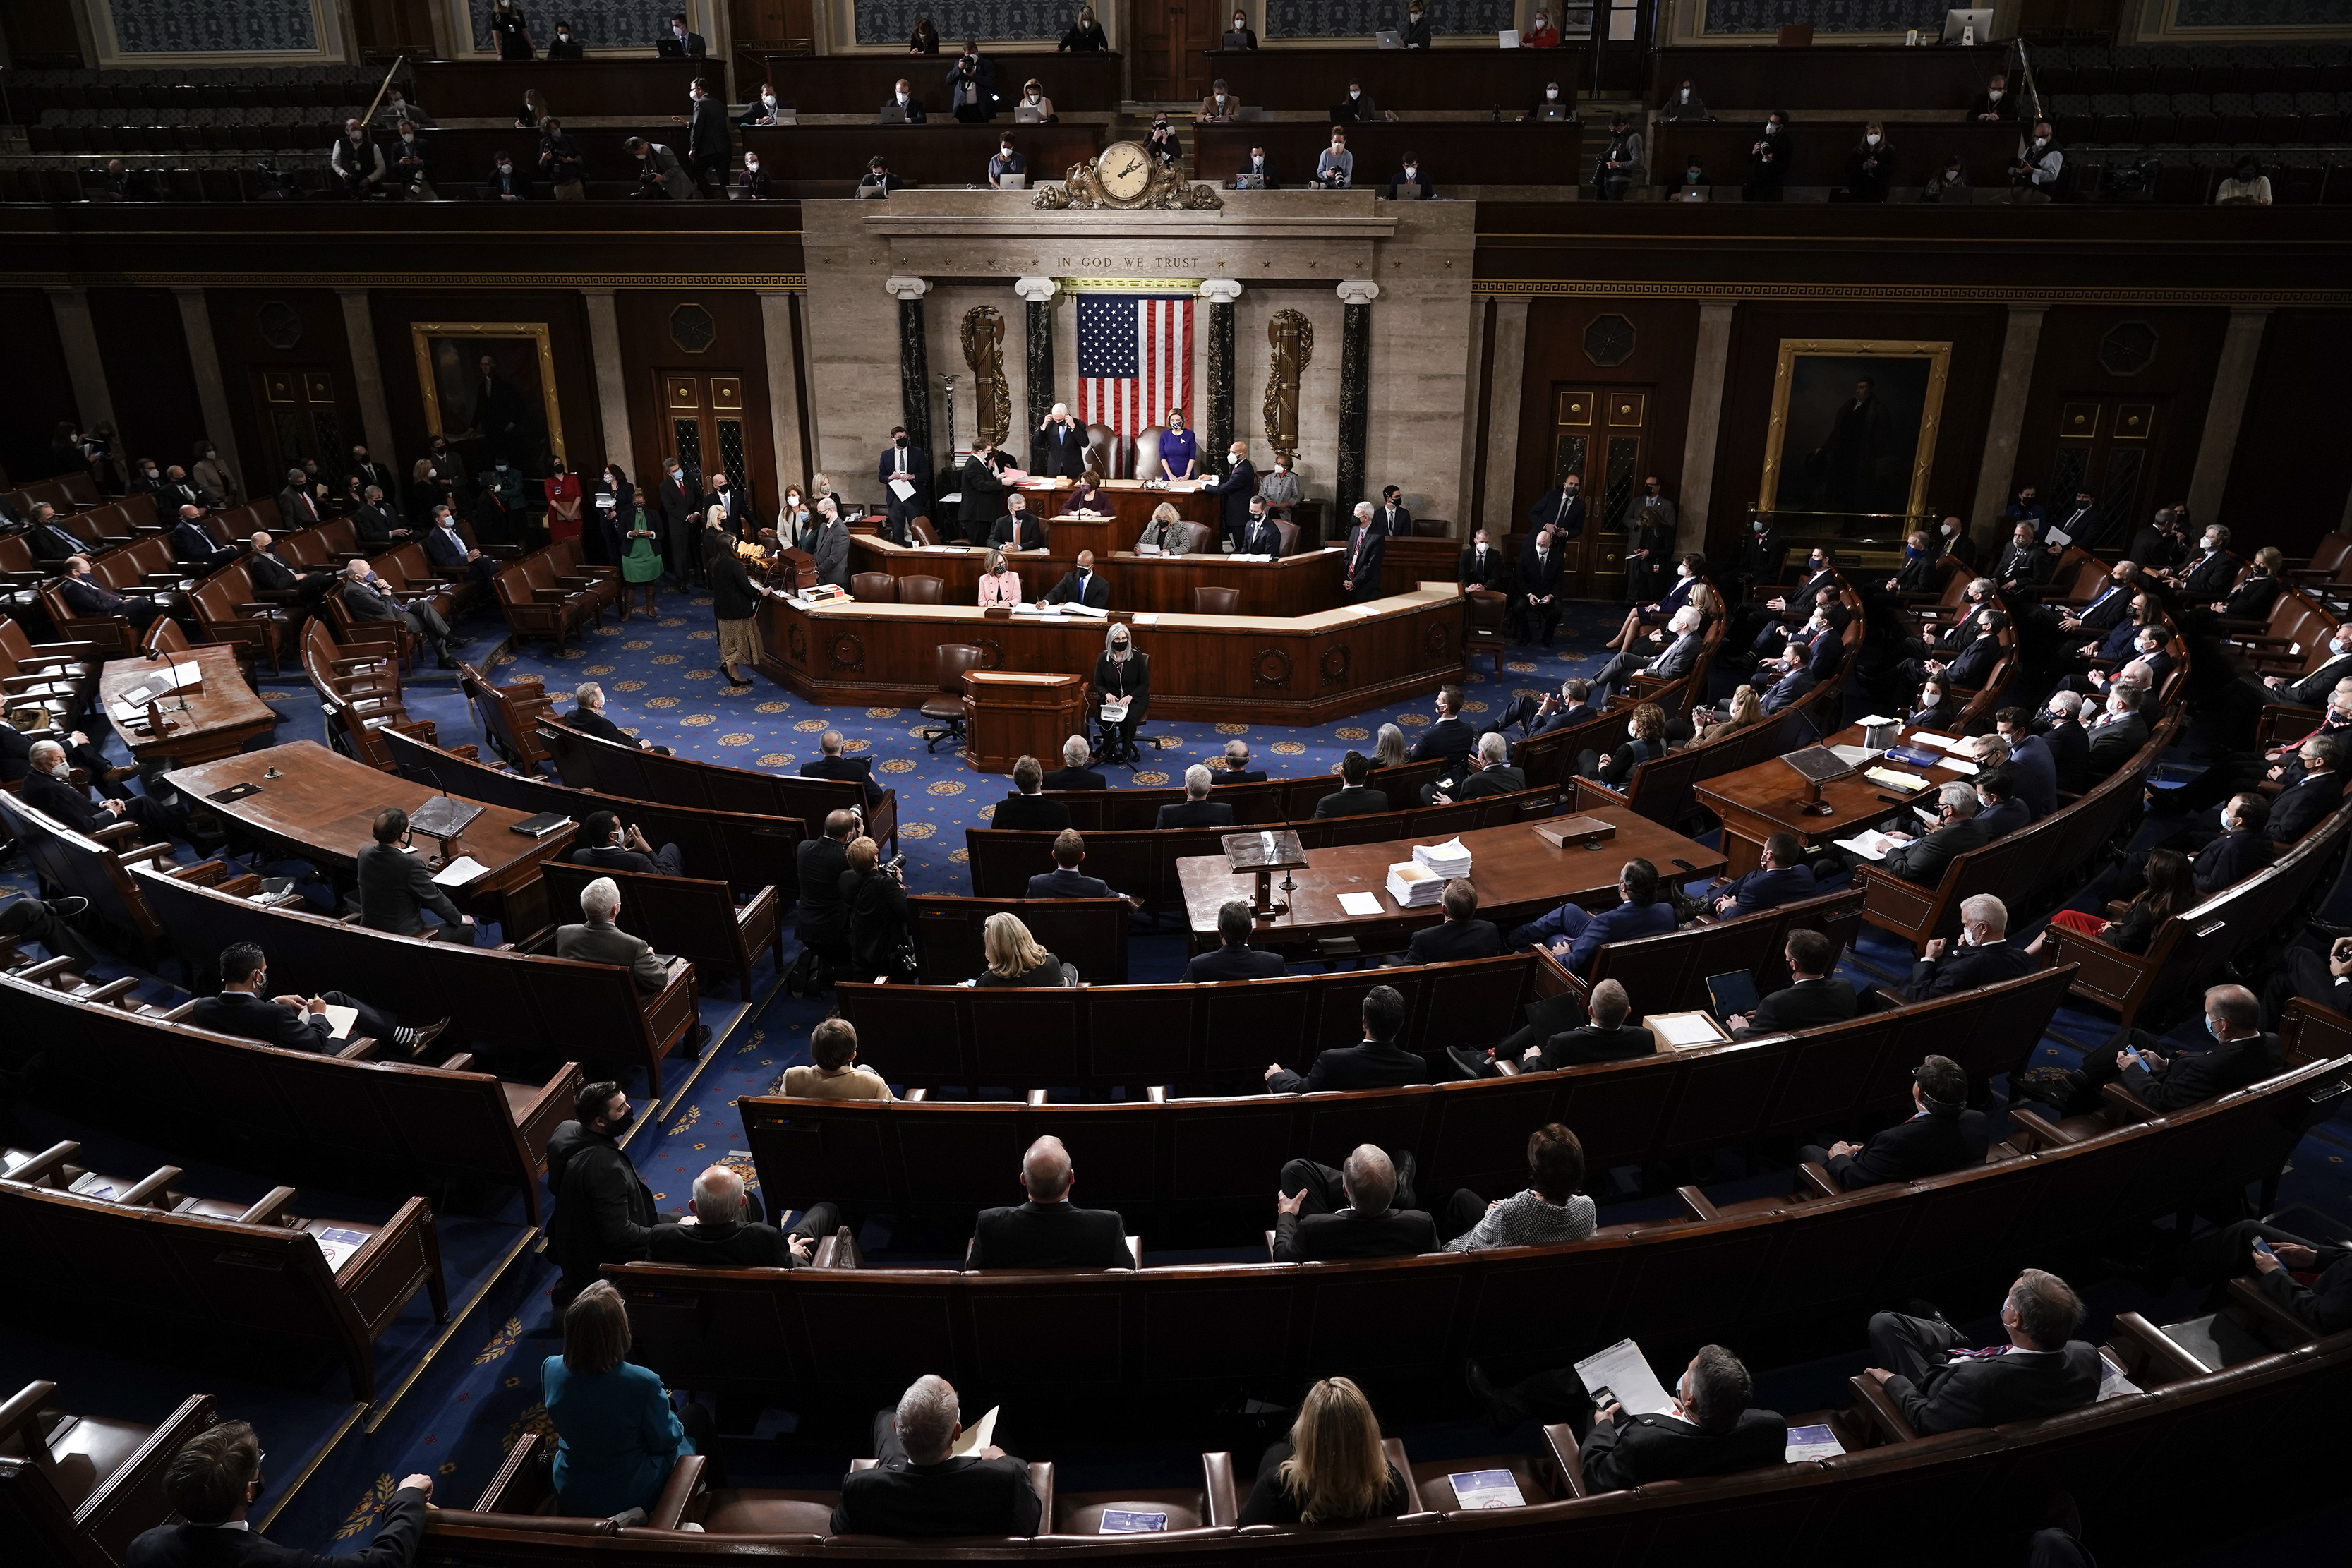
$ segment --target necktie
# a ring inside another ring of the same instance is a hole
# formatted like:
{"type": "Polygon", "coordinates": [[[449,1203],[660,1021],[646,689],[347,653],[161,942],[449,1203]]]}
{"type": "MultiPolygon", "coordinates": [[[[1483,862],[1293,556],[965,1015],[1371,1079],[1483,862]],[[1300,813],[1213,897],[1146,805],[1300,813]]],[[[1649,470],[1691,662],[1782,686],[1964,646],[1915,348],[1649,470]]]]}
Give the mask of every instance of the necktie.
{"type": "Polygon", "coordinates": [[[904,448],[893,448],[896,453],[897,472],[902,475],[906,472],[906,459],[904,448]]]}

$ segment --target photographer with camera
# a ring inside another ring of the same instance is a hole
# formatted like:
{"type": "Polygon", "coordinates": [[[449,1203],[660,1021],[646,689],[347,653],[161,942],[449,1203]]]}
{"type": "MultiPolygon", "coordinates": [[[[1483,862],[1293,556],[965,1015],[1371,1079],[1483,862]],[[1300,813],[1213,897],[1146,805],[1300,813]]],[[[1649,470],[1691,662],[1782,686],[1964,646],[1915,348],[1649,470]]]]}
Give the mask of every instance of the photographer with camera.
{"type": "Polygon", "coordinates": [[[903,877],[904,855],[898,855],[884,863],[873,838],[862,835],[848,845],[839,886],[841,901],[848,910],[849,963],[841,977],[909,984],[917,978],[918,965],[911,939],[911,915],[903,877]]]}

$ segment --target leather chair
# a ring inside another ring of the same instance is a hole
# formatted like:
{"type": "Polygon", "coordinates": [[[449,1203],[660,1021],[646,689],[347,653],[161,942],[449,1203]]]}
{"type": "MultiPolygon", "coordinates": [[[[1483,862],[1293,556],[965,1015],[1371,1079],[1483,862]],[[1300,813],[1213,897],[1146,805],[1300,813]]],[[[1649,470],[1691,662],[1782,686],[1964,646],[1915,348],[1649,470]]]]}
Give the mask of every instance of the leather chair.
{"type": "Polygon", "coordinates": [[[1473,589],[1466,592],[1468,628],[1465,650],[1465,658],[1481,648],[1491,652],[1495,659],[1495,674],[1498,680],[1503,671],[1503,662],[1512,643],[1505,626],[1508,595],[1496,591],[1473,589]]]}
{"type": "Polygon", "coordinates": [[[1275,523],[1280,537],[1280,552],[1284,557],[1297,553],[1300,526],[1287,519],[1276,518],[1275,523]]]}
{"type": "Polygon", "coordinates": [[[898,602],[908,604],[943,605],[944,579],[934,576],[914,575],[898,579],[898,602]]]}
{"type": "Polygon", "coordinates": [[[1166,432],[1164,426],[1156,424],[1145,426],[1135,436],[1132,445],[1132,477],[1139,481],[1146,481],[1162,475],[1160,442],[1166,432]]]}
{"type": "Polygon", "coordinates": [[[928,515],[917,515],[908,520],[908,537],[919,545],[935,546],[940,542],[936,530],[928,515]]]}
{"type": "Polygon", "coordinates": [[[922,718],[932,722],[922,731],[928,751],[935,754],[938,745],[946,741],[963,741],[966,737],[962,703],[962,676],[969,670],[979,667],[986,656],[982,648],[968,644],[940,645],[936,650],[935,683],[939,693],[924,701],[919,711],[922,718]]]}
{"type": "Polygon", "coordinates": [[[1234,615],[1238,613],[1242,595],[1236,587],[1201,585],[1192,589],[1193,613],[1204,615],[1234,615]]]}
{"type": "Polygon", "coordinates": [[[850,583],[851,595],[858,601],[872,603],[896,603],[899,597],[897,579],[887,573],[868,573],[853,574],[850,583]]]}

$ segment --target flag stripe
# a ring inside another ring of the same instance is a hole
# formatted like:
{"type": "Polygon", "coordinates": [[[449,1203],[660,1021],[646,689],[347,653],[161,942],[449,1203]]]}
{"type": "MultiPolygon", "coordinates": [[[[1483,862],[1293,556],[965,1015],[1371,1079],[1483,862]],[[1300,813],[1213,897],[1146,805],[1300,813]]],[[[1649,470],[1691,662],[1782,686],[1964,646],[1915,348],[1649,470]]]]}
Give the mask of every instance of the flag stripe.
{"type": "Polygon", "coordinates": [[[1189,297],[1097,295],[1080,297],[1078,353],[1082,407],[1088,422],[1106,425],[1128,439],[1148,426],[1165,425],[1171,412],[1188,411],[1194,323],[1193,300],[1189,297]]]}

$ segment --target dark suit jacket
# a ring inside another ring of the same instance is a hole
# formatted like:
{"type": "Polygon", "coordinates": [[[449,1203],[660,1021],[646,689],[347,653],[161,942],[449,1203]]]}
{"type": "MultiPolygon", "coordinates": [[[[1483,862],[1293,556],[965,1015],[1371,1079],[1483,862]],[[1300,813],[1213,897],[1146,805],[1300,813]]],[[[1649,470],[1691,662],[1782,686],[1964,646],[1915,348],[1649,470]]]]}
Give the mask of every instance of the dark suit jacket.
{"type": "Polygon", "coordinates": [[[1816,882],[1809,867],[1801,864],[1783,868],[1759,868],[1734,881],[1721,891],[1735,897],[1737,900],[1727,918],[1734,918],[1765,910],[1813,896],[1816,882]]]}
{"type": "Polygon", "coordinates": [[[1084,767],[1064,767],[1045,773],[1041,784],[1043,790],[1056,791],[1102,790],[1110,787],[1105,775],[1084,767]]]}
{"type": "Polygon", "coordinates": [[[2200,892],[2216,893],[2271,864],[2277,855],[2268,826],[2227,834],[2208,843],[2191,858],[2192,880],[2200,892]]]}
{"type": "Polygon", "coordinates": [[[2322,707],[2336,683],[2352,672],[2352,653],[2325,661],[2309,675],[2301,679],[2286,683],[2279,691],[2279,700],[2289,705],[2306,707],[2322,707]]]}
{"type": "Polygon", "coordinates": [[[718,1268],[793,1268],[795,1261],[784,1235],[772,1224],[731,1221],[717,1224],[704,1222],[690,1226],[667,1222],[650,1228],[646,1256],[653,1262],[718,1268]]]}
{"type": "Polygon", "coordinates": [[[2336,771],[2305,777],[2273,799],[2265,830],[2271,839],[2279,843],[2294,843],[2342,804],[2344,775],[2336,771]]]}
{"type": "Polygon", "coordinates": [[[2136,711],[2126,717],[2087,732],[2084,778],[2086,786],[2106,779],[2129,762],[2147,742],[2149,735],[2148,722],[2143,712],[2136,711]]]}
{"type": "Polygon", "coordinates": [[[567,727],[580,732],[635,750],[638,742],[602,712],[575,707],[572,711],[562,716],[561,721],[567,727]]]}
{"type": "Polygon", "coordinates": [[[2162,1072],[2152,1075],[2137,1066],[2126,1067],[2119,1081],[2153,1109],[2162,1111],[2184,1109],[2278,1073],[2282,1064],[2281,1044],[2276,1034],[2264,1033],[2244,1037],[2204,1049],[2184,1049],[2166,1057],[2162,1072]]]}
{"type": "Polygon", "coordinates": [[[1734,1031],[1735,1039],[1811,1027],[1852,1019],[1856,1014],[1857,999],[1853,986],[1844,980],[1831,977],[1819,980],[1804,980],[1760,999],[1748,1026],[1734,1031]]]}
{"type": "Polygon", "coordinates": [[[1215,982],[1279,976],[1288,973],[1286,962],[1277,953],[1226,943],[1209,952],[1197,955],[1190,961],[1182,979],[1187,983],[1215,982]]]}
{"type": "Polygon", "coordinates": [[[1652,1482],[1692,1477],[1726,1474],[1783,1462],[1788,1424],[1779,1412],[1752,1408],[1744,1411],[1730,1431],[1712,1434],[1680,1417],[1654,1413],[1595,1422],[1580,1447],[1581,1464],[1590,1490],[1624,1489],[1652,1482]]]}
{"type": "Polygon", "coordinates": [[[1234,807],[1226,802],[1188,801],[1159,806],[1154,825],[1157,829],[1188,828],[1233,826],[1234,819],[1234,807]]]}
{"type": "Polygon", "coordinates": [[[1049,424],[1036,439],[1045,455],[1044,474],[1076,479],[1083,475],[1087,445],[1087,433],[1082,422],[1074,417],[1067,426],[1049,424]]]}
{"type": "MultiPolygon", "coordinates": [[[[1528,521],[1531,524],[1529,544],[1522,557],[1522,574],[1524,583],[1528,560],[1532,556],[1532,533],[1547,524],[1554,525],[1557,531],[1571,541],[1580,537],[1586,513],[1585,500],[1580,489],[1570,497],[1563,489],[1555,488],[1531,508],[1528,521]]],[[[1556,547],[1551,557],[1556,563],[1561,553],[1556,547]]]]}
{"type": "Polygon", "coordinates": [[[1612,1029],[1589,1024],[1551,1035],[1542,1047],[1536,1065],[1522,1070],[1552,1070],[1585,1063],[1632,1058],[1655,1054],[1658,1044],[1647,1026],[1627,1023],[1612,1029]]]}
{"type": "Polygon", "coordinates": [[[358,886],[362,922],[367,928],[409,935],[418,935],[425,929],[420,911],[427,908],[454,926],[464,919],[446,893],[433,882],[433,873],[420,858],[391,845],[374,844],[357,858],[358,886]]]}
{"type": "Polygon", "coordinates": [[[801,766],[799,772],[803,776],[860,783],[863,786],[865,802],[870,806],[879,803],[883,791],[872,777],[872,763],[869,758],[829,757],[821,756],[801,766]]]}
{"type": "Polygon", "coordinates": [[[22,787],[22,798],[31,806],[86,835],[121,820],[89,799],[84,788],[47,775],[28,774],[22,787]]]}
{"type": "Polygon", "coordinates": [[[689,123],[687,154],[689,162],[699,163],[717,162],[723,164],[731,157],[731,141],[728,128],[724,103],[716,96],[708,96],[693,104],[689,123]]]}
{"type": "Polygon", "coordinates": [[[1405,961],[1413,964],[1471,960],[1496,956],[1503,952],[1502,935],[1494,922],[1475,919],[1457,921],[1449,919],[1441,924],[1416,931],[1411,939],[1405,961]]]}
{"type": "Polygon", "coordinates": [[[1338,1213],[1305,1215],[1283,1214],[1277,1216],[1272,1255],[1276,1261],[1295,1262],[1338,1258],[1365,1258],[1408,1256],[1438,1251],[1439,1245],[1433,1222],[1424,1211],[1391,1208],[1380,1216],[1365,1217],[1350,1208],[1338,1213]]]}
{"type": "Polygon", "coordinates": [[[1391,809],[1387,795],[1382,791],[1367,787],[1344,787],[1319,799],[1313,815],[1318,819],[1360,815],[1384,813],[1391,809]]]}
{"type": "Polygon", "coordinates": [[[2205,554],[2193,564],[2182,580],[2179,592],[2182,598],[2191,603],[2207,603],[2222,600],[2226,597],[2244,563],[2228,550],[2218,550],[2205,554]]]}
{"type": "Polygon", "coordinates": [[[1109,593],[1108,580],[1098,569],[1087,577],[1082,595],[1078,574],[1074,570],[1066,574],[1045,596],[1044,603],[1079,602],[1089,607],[1106,609],[1109,608],[1109,593]]]}
{"type": "Polygon", "coordinates": [[[824,931],[836,938],[845,936],[849,909],[841,900],[839,887],[843,873],[847,869],[845,843],[821,835],[797,845],[795,855],[799,891],[796,911],[796,928],[803,932],[824,931]]]}
{"type": "Polygon", "coordinates": [[[1485,551],[1483,563],[1476,560],[1475,550],[1466,548],[1460,552],[1457,563],[1457,584],[1465,587],[1499,591],[1505,579],[1506,570],[1501,552],[1490,545],[1485,551]]]}
{"type": "Polygon", "coordinates": [[[575,1120],[560,1124],[548,1146],[549,1181],[557,1204],[548,1228],[550,1254],[574,1285],[594,1279],[599,1264],[643,1259],[656,1215],[653,1194],[629,1158],[612,1137],[588,1129],[575,1120]]]}
{"type": "Polygon", "coordinates": [[[1017,520],[1009,512],[999,516],[990,530],[989,543],[995,548],[1020,551],[1044,548],[1047,542],[1047,531],[1043,519],[1025,510],[1017,520]]]}
{"type": "Polygon", "coordinates": [[[1232,769],[1221,764],[1213,770],[1213,783],[1220,785],[1267,782],[1267,774],[1263,770],[1232,769]]]}
{"type": "Polygon", "coordinates": [[[1391,1041],[1367,1041],[1353,1047],[1326,1049],[1318,1053],[1306,1077],[1286,1069],[1276,1073],[1267,1083],[1266,1092],[1285,1094],[1327,1090],[1384,1088],[1429,1083],[1428,1064],[1419,1056],[1402,1049],[1391,1041]]]}
{"type": "Polygon", "coordinates": [[[2036,820],[2055,809],[2058,783],[2055,758],[2045,736],[2022,734],[2016,737],[2012,749],[2011,770],[2018,779],[2018,795],[2030,805],[2036,820]]]}
{"type": "Polygon", "coordinates": [[[1205,492],[1220,496],[1222,531],[1237,540],[1249,524],[1249,503],[1256,493],[1257,477],[1253,464],[1244,459],[1234,466],[1227,476],[1206,486],[1205,492]]]}
{"type": "MultiPolygon", "coordinates": [[[[905,477],[916,492],[902,506],[909,513],[929,511],[932,489],[926,454],[922,448],[910,444],[905,453],[908,469],[905,477]]],[[[887,489],[887,482],[896,473],[897,448],[884,447],[877,460],[877,483],[885,486],[886,500],[898,506],[895,496],[887,489]]]]}
{"type": "Polygon", "coordinates": [[[2222,611],[2223,616],[2233,618],[2258,619],[2267,616],[2285,584],[2277,576],[2265,574],[2244,577],[2231,592],[2222,611]]]}
{"type": "Polygon", "coordinates": [[[2089,736],[2079,722],[2053,723],[2041,736],[2049,749],[2054,768],[2058,789],[2071,793],[2080,793],[2087,784],[2089,736]]]}
{"type": "Polygon", "coordinates": [[[1135,1260],[1126,1243],[1126,1228],[1121,1215],[1115,1210],[1081,1208],[1067,1201],[1043,1205],[1033,1201],[1017,1205],[987,1209],[978,1216],[970,1263],[971,1268],[1134,1268],[1135,1260]]]}
{"type": "Polygon", "coordinates": [[[662,846],[652,854],[625,848],[617,844],[574,848],[570,855],[571,862],[607,870],[621,870],[668,877],[683,876],[682,853],[675,844],[662,846]]]}
{"type": "Polygon", "coordinates": [[[394,1494],[373,1539],[360,1552],[326,1556],[270,1542],[256,1531],[212,1528],[183,1523],[159,1526],[142,1532],[130,1545],[124,1558],[125,1568],[407,1568],[421,1541],[426,1509],[422,1493],[404,1489],[394,1494]]]}
{"type": "Polygon", "coordinates": [[[2021,794],[1990,810],[1980,811],[1976,820],[1986,834],[1988,841],[2031,825],[2034,818],[2032,809],[2021,794]]]}
{"type": "Polygon", "coordinates": [[[291,1011],[272,999],[239,992],[224,992],[197,1000],[184,1021],[199,1028],[250,1039],[286,1049],[320,1052],[330,1050],[331,1024],[325,1015],[291,1011]]]}
{"type": "Polygon", "coordinates": [[[1409,753],[1410,761],[1420,762],[1444,758],[1458,768],[1476,742],[1476,732],[1467,721],[1459,718],[1448,718],[1431,724],[1423,733],[1409,753]]]}
{"type": "Polygon", "coordinates": [[[1496,763],[1475,773],[1447,792],[1456,802],[1515,793],[1528,788],[1524,772],[1518,768],[1496,763]]]}
{"type": "Polygon", "coordinates": [[[1352,528],[1343,542],[1348,552],[1342,565],[1343,580],[1352,579],[1357,584],[1356,592],[1359,597],[1368,596],[1380,581],[1387,535],[1380,530],[1376,515],[1372,527],[1352,528]]]}
{"type": "Polygon", "coordinates": [[[1827,1162],[1827,1171],[1843,1190],[1850,1191],[1876,1184],[1911,1182],[1970,1166],[1984,1160],[1989,1133],[1987,1119],[1982,1111],[1968,1110],[1954,1115],[1919,1113],[1874,1135],[1858,1154],[1835,1156],[1827,1162]]]}
{"type": "Polygon", "coordinates": [[[1984,946],[1950,946],[1940,960],[1919,959],[1901,994],[1906,1000],[1916,1002],[2019,977],[2040,967],[2035,959],[2019,944],[2005,941],[1984,946]]]}
{"type": "Polygon", "coordinates": [[[1809,667],[1801,667],[1783,676],[1764,693],[1760,707],[1762,713],[1770,714],[1779,712],[1800,700],[1819,684],[1819,679],[1809,667]]]}
{"type": "Polygon", "coordinates": [[[1107,882],[1076,870],[1057,868],[1051,871],[1032,876],[1026,886],[1025,896],[1034,899],[1106,898],[1118,896],[1107,882]]]}
{"type": "Polygon", "coordinates": [[[1070,809],[1063,803],[1015,791],[998,804],[991,821],[992,827],[1004,829],[1057,830],[1070,826],[1070,809]]]}
{"type": "Polygon", "coordinates": [[[1915,1430],[1923,1436],[2053,1415],[2095,1401],[2103,1366],[2096,1350],[2089,1343],[2074,1340],[2057,1352],[2012,1352],[1985,1360],[1965,1359],[1931,1366],[1917,1385],[1900,1373],[1887,1380],[1885,1389],[1915,1430]]]}
{"type": "Polygon", "coordinates": [[[37,559],[46,563],[61,563],[73,556],[94,549],[52,521],[31,530],[27,536],[27,542],[37,559]]]}
{"type": "Polygon", "coordinates": [[[1989,842],[1983,825],[1972,817],[1949,822],[1906,845],[1892,849],[1877,865],[1884,871],[1924,886],[1937,886],[1951,859],[1989,842]]]}
{"type": "Polygon", "coordinates": [[[832,1532],[905,1537],[1033,1535],[1040,1526],[1041,1504],[1032,1487],[1025,1462],[1009,1454],[996,1458],[951,1458],[936,1466],[889,1463],[845,1475],[830,1523],[832,1532]]]}
{"type": "Polygon", "coordinates": [[[2043,548],[2036,544],[2021,548],[2013,542],[2005,548],[1991,576],[2001,583],[2014,583],[2020,589],[2039,586],[2044,580],[2051,565],[2051,558],[2043,548]]]}
{"type": "Polygon", "coordinates": [[[1949,662],[1943,673],[1947,683],[1974,689],[1981,688],[1991,674],[2000,656],[2000,647],[1997,639],[1989,636],[1980,636],[1949,662]]]}

